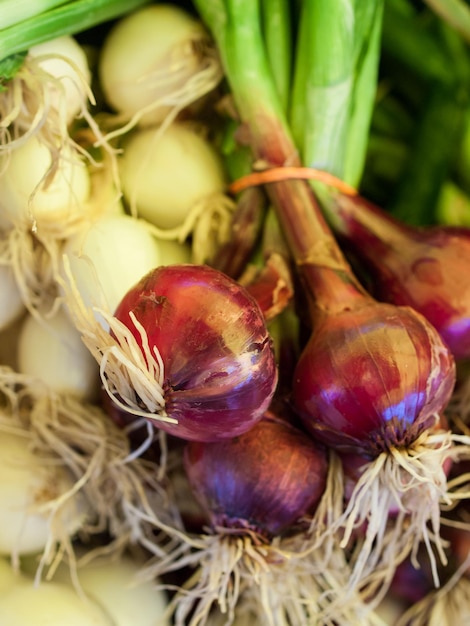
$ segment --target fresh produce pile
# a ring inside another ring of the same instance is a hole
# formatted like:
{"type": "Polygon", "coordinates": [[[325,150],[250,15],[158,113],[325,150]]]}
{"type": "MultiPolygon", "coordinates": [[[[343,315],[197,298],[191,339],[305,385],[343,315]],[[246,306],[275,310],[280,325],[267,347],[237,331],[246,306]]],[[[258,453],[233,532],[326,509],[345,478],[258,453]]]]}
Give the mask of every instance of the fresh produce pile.
{"type": "Polygon", "coordinates": [[[5,1],[0,22],[0,625],[27,626],[39,615],[47,625],[180,626],[319,626],[465,624],[470,618],[470,10],[462,0],[200,0],[162,3],[139,0],[52,0],[37,4],[5,1]]]}

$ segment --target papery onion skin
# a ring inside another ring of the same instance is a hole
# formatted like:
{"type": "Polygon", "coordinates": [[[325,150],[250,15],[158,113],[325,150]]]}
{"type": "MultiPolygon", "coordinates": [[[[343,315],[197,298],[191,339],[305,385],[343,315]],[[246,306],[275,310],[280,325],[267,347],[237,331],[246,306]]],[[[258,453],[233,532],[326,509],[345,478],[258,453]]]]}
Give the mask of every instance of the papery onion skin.
{"type": "Polygon", "coordinates": [[[295,406],[306,428],[329,445],[374,456],[393,447],[408,447],[424,429],[430,428],[450,398],[455,382],[455,362],[446,345],[441,341],[437,332],[420,314],[408,307],[399,307],[371,300],[367,305],[331,315],[319,316],[312,334],[299,360],[294,374],[293,395],[295,406]]]}
{"type": "Polygon", "coordinates": [[[375,205],[360,197],[350,197],[337,194],[330,199],[331,204],[326,206],[332,224],[338,235],[363,264],[366,271],[371,277],[371,286],[377,299],[400,305],[411,306],[427,318],[437,329],[450,348],[456,359],[468,358],[470,354],[470,282],[468,278],[470,263],[470,229],[452,226],[417,228],[401,223],[375,205]]]}
{"type": "Polygon", "coordinates": [[[190,442],[186,446],[184,456],[185,468],[196,498],[209,513],[213,527],[223,527],[231,529],[250,530],[265,536],[275,536],[292,527],[301,517],[313,513],[325,489],[328,464],[326,450],[302,431],[268,411],[260,422],[243,435],[223,442],[209,443],[190,442]]]}
{"type": "Polygon", "coordinates": [[[219,271],[204,265],[184,264],[157,268],[146,275],[125,295],[115,312],[115,317],[130,328],[141,347],[141,339],[128,314],[133,312],[146,331],[150,348],[157,346],[164,365],[164,382],[163,386],[166,415],[177,420],[177,424],[158,422],[158,426],[173,435],[189,440],[212,441],[235,436],[248,430],[260,419],[269,405],[277,384],[277,370],[271,337],[268,333],[263,315],[257,303],[243,287],[219,271]]]}

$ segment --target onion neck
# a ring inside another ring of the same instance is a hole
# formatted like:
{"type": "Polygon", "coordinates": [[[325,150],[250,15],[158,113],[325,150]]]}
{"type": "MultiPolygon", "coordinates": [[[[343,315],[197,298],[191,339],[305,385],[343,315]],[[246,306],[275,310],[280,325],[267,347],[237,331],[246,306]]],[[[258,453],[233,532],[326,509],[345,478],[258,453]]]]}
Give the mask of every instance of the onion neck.
{"type": "Polygon", "coordinates": [[[376,258],[378,253],[385,253],[391,250],[407,251],[415,238],[412,230],[360,196],[349,196],[330,190],[318,189],[318,193],[321,200],[322,208],[328,222],[334,231],[338,234],[345,237],[361,250],[361,255],[376,258]]]}
{"type": "Polygon", "coordinates": [[[299,269],[311,309],[315,311],[334,312],[363,305],[365,300],[370,298],[354,275],[320,210],[319,205],[309,184],[300,180],[293,180],[268,185],[267,191],[276,209],[278,217],[296,265],[299,269]]]}

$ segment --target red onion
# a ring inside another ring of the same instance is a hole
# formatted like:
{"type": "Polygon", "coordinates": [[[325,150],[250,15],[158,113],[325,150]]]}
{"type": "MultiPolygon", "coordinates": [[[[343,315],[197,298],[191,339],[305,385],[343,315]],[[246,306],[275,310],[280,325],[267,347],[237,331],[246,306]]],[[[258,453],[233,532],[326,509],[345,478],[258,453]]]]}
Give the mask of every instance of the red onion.
{"type": "MultiPolygon", "coordinates": [[[[335,572],[326,574],[323,581],[319,581],[324,572],[305,547],[305,538],[317,520],[323,519],[324,504],[322,498],[326,487],[329,465],[325,449],[287,421],[269,410],[249,431],[229,440],[213,442],[189,442],[185,443],[184,464],[192,491],[209,518],[210,527],[196,537],[186,539],[192,550],[188,557],[179,550],[156,565],[151,575],[161,574],[159,568],[174,570],[188,566],[196,568],[170,602],[174,615],[174,623],[180,626],[187,623],[205,624],[212,607],[226,614],[226,623],[232,623],[234,612],[247,598],[255,613],[254,623],[310,623],[312,616],[319,614],[321,605],[316,603],[335,578],[335,572]]],[[[331,558],[331,551],[325,548],[319,560],[331,558]]],[[[322,600],[324,607],[328,598],[322,600]]]]}
{"type": "Polygon", "coordinates": [[[238,435],[249,429],[260,419],[269,405],[277,384],[277,371],[273,346],[261,308],[244,287],[221,272],[207,266],[184,264],[156,268],[141,279],[122,299],[113,316],[100,308],[88,309],[80,299],[69,271],[65,268],[70,284],[66,293],[67,303],[85,343],[100,364],[103,385],[115,404],[129,413],[152,420],[155,426],[177,437],[190,440],[213,441],[238,435]],[[104,329],[98,318],[110,325],[104,329]]]}
{"type": "Polygon", "coordinates": [[[470,228],[445,226],[417,228],[400,222],[378,207],[359,196],[347,196],[336,191],[324,196],[324,207],[330,222],[335,231],[346,243],[361,262],[372,278],[371,282],[374,294],[379,300],[410,306],[426,317],[439,332],[457,359],[470,357],[470,281],[468,277],[470,269],[470,228]]]}
{"type": "Polygon", "coordinates": [[[176,424],[163,422],[156,424],[173,435],[190,440],[211,441],[239,435],[253,426],[262,416],[270,402],[276,386],[277,374],[271,339],[267,331],[263,315],[256,302],[243,287],[221,272],[206,266],[187,265],[159,267],[142,278],[122,299],[113,316],[128,327],[145,356],[149,354],[141,335],[131,316],[140,324],[145,333],[144,338],[152,353],[156,348],[163,365],[162,392],[165,414],[177,420],[176,424]]]}
{"type": "Polygon", "coordinates": [[[213,527],[250,530],[269,537],[277,535],[289,528],[304,516],[313,512],[325,488],[327,471],[327,457],[324,449],[301,431],[283,419],[276,418],[273,414],[266,413],[263,419],[241,436],[228,440],[212,443],[191,442],[186,445],[185,456],[185,466],[193,491],[203,507],[209,512],[213,527]]]}
{"type": "Polygon", "coordinates": [[[392,447],[407,447],[425,430],[433,426],[436,415],[449,400],[454,386],[454,364],[449,352],[438,339],[435,329],[412,309],[377,303],[364,296],[363,301],[345,302],[345,309],[332,312],[325,312],[316,316],[313,333],[300,358],[294,375],[293,392],[296,407],[308,429],[328,444],[341,448],[355,449],[369,455],[375,455],[392,447]]]}
{"type": "Polygon", "coordinates": [[[269,185],[268,190],[274,201],[294,258],[300,271],[309,308],[312,331],[299,359],[294,375],[292,392],[294,404],[307,429],[330,445],[353,449],[373,456],[394,446],[408,446],[426,429],[434,424],[436,416],[449,401],[455,382],[455,364],[451,353],[433,326],[420,314],[413,309],[379,302],[366,292],[351,270],[322,216],[317,202],[308,184],[303,181],[286,181],[269,185]]]}

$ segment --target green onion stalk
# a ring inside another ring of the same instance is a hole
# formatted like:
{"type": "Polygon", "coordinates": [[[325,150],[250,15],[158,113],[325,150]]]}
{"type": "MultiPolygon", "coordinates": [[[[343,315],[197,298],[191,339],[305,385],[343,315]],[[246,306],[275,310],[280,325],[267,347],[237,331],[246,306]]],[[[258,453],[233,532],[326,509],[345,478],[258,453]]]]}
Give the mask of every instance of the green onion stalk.
{"type": "Polygon", "coordinates": [[[12,55],[25,52],[32,46],[61,36],[77,34],[100,24],[128,13],[149,2],[149,0],[79,0],[66,2],[59,0],[28,1],[24,0],[8,0],[2,3],[2,10],[0,20],[0,78],[2,74],[2,62],[7,60],[12,55]]]}
{"type": "Polygon", "coordinates": [[[352,574],[342,599],[370,584],[369,591],[387,588],[397,564],[425,541],[431,561],[445,557],[439,531],[441,503],[448,499],[444,460],[451,455],[451,435],[440,429],[439,415],[449,401],[455,381],[455,362],[434,327],[412,309],[376,302],[358,281],[323,216],[318,197],[326,184],[301,180],[300,171],[306,164],[357,184],[361,176],[376,93],[383,5],[381,1],[367,3],[342,0],[305,0],[301,6],[301,20],[294,57],[294,80],[288,114],[279,96],[264,42],[260,3],[252,0],[195,0],[196,7],[215,38],[240,119],[253,153],[253,169],[264,172],[260,179],[275,210],[298,273],[309,312],[311,335],[304,345],[292,379],[292,401],[307,430],[336,453],[353,452],[365,461],[355,488],[346,499],[344,512],[330,527],[332,535],[338,530],[342,548],[354,548],[351,558],[352,574]],[[273,180],[268,177],[288,166],[300,169],[298,177],[273,180]],[[356,368],[360,367],[361,379],[358,384],[356,368]],[[329,111],[337,112],[335,125],[329,111]]]}

